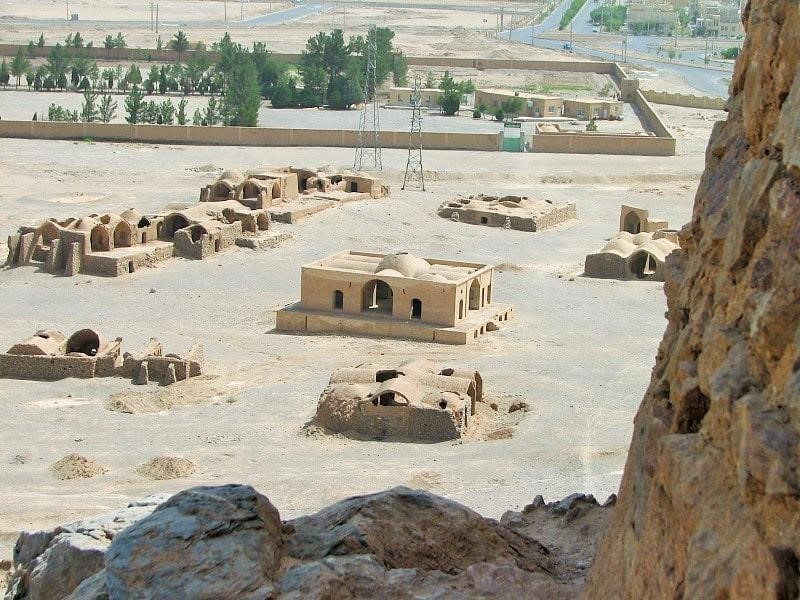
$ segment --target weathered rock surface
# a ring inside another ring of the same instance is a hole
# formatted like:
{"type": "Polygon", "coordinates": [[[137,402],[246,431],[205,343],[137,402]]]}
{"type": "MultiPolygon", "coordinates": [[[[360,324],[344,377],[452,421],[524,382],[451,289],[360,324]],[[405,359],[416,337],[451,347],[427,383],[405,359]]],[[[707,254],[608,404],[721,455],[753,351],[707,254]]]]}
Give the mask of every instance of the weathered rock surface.
{"type": "Polygon", "coordinates": [[[13,573],[6,597],[10,600],[25,598],[35,600],[66,597],[84,580],[103,568],[105,551],[115,536],[121,531],[152,512],[156,506],[168,498],[164,495],[155,495],[130,504],[124,509],[47,530],[22,533],[16,543],[13,555],[15,569],[13,573]]]}
{"type": "Polygon", "coordinates": [[[109,598],[171,598],[216,599],[228,598],[261,600],[271,594],[273,578],[280,564],[282,540],[281,524],[278,512],[266,498],[249,486],[227,485],[218,487],[199,487],[180,492],[156,508],[152,513],[115,537],[106,555],[106,582],[109,598]]]}
{"type": "Polygon", "coordinates": [[[281,524],[278,513],[266,498],[248,486],[197,487],[179,493],[154,508],[150,500],[131,504],[128,509],[54,530],[21,535],[15,556],[17,571],[7,599],[67,598],[71,600],[109,600],[133,598],[252,599],[372,599],[378,597],[414,600],[515,598],[531,597],[572,599],[578,596],[594,540],[607,519],[608,508],[600,507],[591,496],[579,495],[545,506],[543,501],[521,513],[507,513],[502,523],[483,517],[461,505],[427,492],[400,488],[344,500],[315,514],[281,524]],[[551,550],[572,534],[591,541],[576,552],[551,550]],[[534,540],[535,524],[541,525],[548,543],[534,540]],[[579,527],[581,532],[566,532],[579,527]]]}
{"type": "Polygon", "coordinates": [[[457,574],[473,563],[506,560],[528,571],[554,572],[553,560],[546,548],[534,540],[520,535],[493,520],[484,518],[464,506],[423,491],[399,487],[384,492],[350,498],[309,516],[301,517],[288,523],[295,533],[287,539],[287,552],[297,559],[319,559],[329,556],[372,554],[387,568],[419,568],[457,574]]]}
{"type": "Polygon", "coordinates": [[[732,79],[728,121],[715,126],[707,153],[707,166],[698,191],[692,221],[681,233],[681,250],[674,255],[666,285],[669,321],[648,390],[637,415],[617,508],[596,557],[587,587],[587,598],[797,598],[800,587],[800,292],[800,6],[796,0],[751,0],[745,12],[747,38],[732,79]]]}

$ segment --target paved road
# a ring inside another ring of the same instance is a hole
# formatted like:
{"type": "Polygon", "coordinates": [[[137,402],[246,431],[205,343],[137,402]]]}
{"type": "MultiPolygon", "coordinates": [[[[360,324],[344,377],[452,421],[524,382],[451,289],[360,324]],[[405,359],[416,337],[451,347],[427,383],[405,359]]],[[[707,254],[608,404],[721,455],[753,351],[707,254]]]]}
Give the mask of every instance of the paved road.
{"type": "Polygon", "coordinates": [[[284,10],[245,20],[240,22],[242,25],[277,25],[299,19],[317,13],[332,9],[332,4],[325,8],[322,4],[312,3],[302,4],[284,10]]]}
{"type": "MultiPolygon", "coordinates": [[[[730,77],[730,72],[711,69],[637,58],[630,61],[635,64],[653,68],[659,71],[671,71],[684,77],[688,84],[709,95],[723,97],[728,97],[728,84],[723,80],[730,77]]],[[[569,5],[571,0],[564,0],[545,21],[533,28],[527,27],[499,33],[500,37],[544,48],[559,50],[563,48],[564,41],[541,38],[538,34],[558,29],[561,17],[569,5]]],[[[572,28],[574,33],[601,37],[601,34],[593,34],[589,14],[594,6],[593,0],[589,0],[573,20],[572,28]]],[[[602,60],[621,60],[621,43],[618,51],[603,51],[590,48],[573,43],[573,53],[602,60]]],[[[661,38],[641,36],[628,36],[629,48],[646,53],[646,46],[661,38]]]]}

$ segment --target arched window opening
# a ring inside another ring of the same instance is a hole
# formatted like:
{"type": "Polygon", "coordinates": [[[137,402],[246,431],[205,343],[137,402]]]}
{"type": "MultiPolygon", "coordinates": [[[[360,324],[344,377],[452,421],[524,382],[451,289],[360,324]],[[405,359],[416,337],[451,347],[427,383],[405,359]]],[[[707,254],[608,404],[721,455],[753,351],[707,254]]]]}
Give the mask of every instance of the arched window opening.
{"type": "Polygon", "coordinates": [[[335,290],[333,296],[333,309],[338,310],[343,310],[344,300],[343,292],[340,290],[335,290]]]}
{"type": "Polygon", "coordinates": [[[422,319],[422,301],[416,298],[412,300],[411,309],[411,319],[422,319]]]}
{"type": "Polygon", "coordinates": [[[481,306],[480,303],[481,291],[481,287],[479,282],[476,278],[470,285],[469,294],[469,310],[479,310],[481,306]]]}
{"type": "Polygon", "coordinates": [[[369,282],[364,286],[362,302],[362,311],[366,312],[390,315],[393,313],[393,293],[391,287],[387,283],[380,280],[374,280],[369,282]]]}

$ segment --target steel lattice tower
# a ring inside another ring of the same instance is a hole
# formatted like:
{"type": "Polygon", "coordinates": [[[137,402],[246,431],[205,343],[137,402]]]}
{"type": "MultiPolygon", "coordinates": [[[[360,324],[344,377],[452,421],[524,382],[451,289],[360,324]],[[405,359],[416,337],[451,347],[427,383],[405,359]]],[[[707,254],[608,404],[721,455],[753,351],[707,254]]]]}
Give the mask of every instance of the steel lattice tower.
{"type": "Polygon", "coordinates": [[[377,29],[375,25],[370,25],[368,32],[366,47],[366,69],[363,90],[363,105],[360,117],[358,139],[354,162],[354,169],[361,170],[366,166],[382,171],[382,155],[380,139],[380,122],[377,92],[376,64],[377,54],[377,29]]]}
{"type": "Polygon", "coordinates": [[[408,156],[403,185],[401,189],[405,190],[407,185],[414,182],[418,182],[421,186],[422,191],[425,191],[425,185],[423,165],[422,146],[422,126],[421,103],[421,78],[418,74],[415,78],[411,100],[412,112],[411,124],[408,148],[408,156]]]}

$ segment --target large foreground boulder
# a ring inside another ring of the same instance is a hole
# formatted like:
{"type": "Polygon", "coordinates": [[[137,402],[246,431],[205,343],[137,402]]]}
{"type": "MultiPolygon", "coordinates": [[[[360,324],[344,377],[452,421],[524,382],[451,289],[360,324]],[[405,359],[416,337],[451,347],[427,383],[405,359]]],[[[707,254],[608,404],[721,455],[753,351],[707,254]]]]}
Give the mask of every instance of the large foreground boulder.
{"type": "Polygon", "coordinates": [[[521,535],[493,520],[484,518],[467,507],[424,491],[399,487],[384,492],[347,499],[312,515],[298,518],[288,523],[295,531],[287,541],[288,554],[299,559],[319,559],[329,556],[372,554],[387,568],[418,568],[456,574],[475,563],[502,560],[511,562],[528,571],[554,572],[553,558],[542,544],[521,535]]]}
{"type": "MultiPolygon", "coordinates": [[[[128,527],[95,537],[76,532],[75,526],[21,536],[17,556],[25,558],[6,597],[10,600],[62,599],[71,600],[175,599],[256,600],[370,599],[385,597],[400,600],[478,599],[535,597],[567,600],[578,596],[590,556],[584,551],[551,552],[571,527],[580,527],[582,536],[594,539],[600,528],[587,530],[591,523],[604,523],[608,512],[589,497],[581,496],[550,505],[537,519],[546,526],[546,544],[529,536],[533,513],[528,510],[509,519],[507,524],[484,518],[459,504],[424,491],[397,488],[380,493],[346,499],[312,515],[284,523],[268,500],[249,486],[229,485],[217,487],[198,487],[178,493],[158,506],[138,506],[118,521],[128,527]]],[[[81,530],[96,532],[98,524],[108,525],[109,518],[88,520],[81,530]]]]}
{"type": "Polygon", "coordinates": [[[797,0],[750,0],[744,14],[747,37],[732,80],[728,121],[716,125],[707,152],[707,166],[698,191],[691,223],[681,233],[681,250],[673,254],[666,283],[668,327],[660,347],[650,386],[639,410],[615,513],[596,557],[587,588],[588,599],[705,598],[797,598],[800,591],[800,291],[800,5],[797,0]]]}
{"type": "Polygon", "coordinates": [[[196,600],[230,598],[260,600],[269,596],[272,589],[272,581],[280,565],[282,540],[281,524],[278,512],[266,498],[249,486],[228,485],[217,487],[199,487],[180,492],[158,507],[149,515],[115,537],[106,555],[106,582],[110,599],[139,598],[183,598],[196,600]]]}

